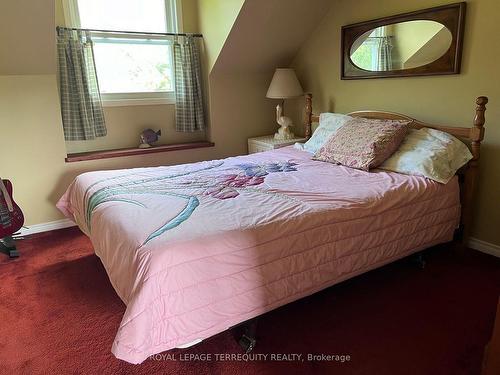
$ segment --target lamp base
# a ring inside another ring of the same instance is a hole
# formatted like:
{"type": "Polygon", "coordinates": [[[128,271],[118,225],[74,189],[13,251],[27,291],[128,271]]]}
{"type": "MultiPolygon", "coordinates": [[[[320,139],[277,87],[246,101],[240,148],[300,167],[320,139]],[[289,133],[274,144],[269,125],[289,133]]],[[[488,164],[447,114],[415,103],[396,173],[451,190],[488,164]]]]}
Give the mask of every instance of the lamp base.
{"type": "Polygon", "coordinates": [[[275,133],[274,138],[276,140],[287,140],[295,138],[295,135],[291,131],[289,126],[285,127],[281,127],[279,128],[277,133],[275,133]]]}

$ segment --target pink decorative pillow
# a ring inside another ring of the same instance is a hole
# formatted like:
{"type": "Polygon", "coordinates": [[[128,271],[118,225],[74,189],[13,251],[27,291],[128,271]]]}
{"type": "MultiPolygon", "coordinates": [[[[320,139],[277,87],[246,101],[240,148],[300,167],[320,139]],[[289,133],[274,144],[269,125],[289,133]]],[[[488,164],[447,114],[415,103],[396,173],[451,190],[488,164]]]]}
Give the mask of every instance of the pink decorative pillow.
{"type": "Polygon", "coordinates": [[[321,148],[312,159],[317,160],[341,164],[349,167],[367,171],[381,164],[396,151],[408,132],[409,128],[409,121],[368,119],[362,118],[353,118],[340,128],[321,148]]]}

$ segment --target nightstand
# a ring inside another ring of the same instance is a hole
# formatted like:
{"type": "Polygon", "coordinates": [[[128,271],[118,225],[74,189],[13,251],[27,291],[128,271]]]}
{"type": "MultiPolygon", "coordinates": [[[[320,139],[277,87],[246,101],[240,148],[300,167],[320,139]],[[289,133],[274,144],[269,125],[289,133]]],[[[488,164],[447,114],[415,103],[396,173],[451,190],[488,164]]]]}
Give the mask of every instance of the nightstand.
{"type": "Polygon", "coordinates": [[[306,138],[301,137],[297,137],[292,139],[282,140],[275,140],[274,135],[269,135],[260,137],[250,138],[248,140],[248,153],[250,154],[260,152],[267,151],[283,147],[295,144],[297,142],[305,142],[306,138]]]}

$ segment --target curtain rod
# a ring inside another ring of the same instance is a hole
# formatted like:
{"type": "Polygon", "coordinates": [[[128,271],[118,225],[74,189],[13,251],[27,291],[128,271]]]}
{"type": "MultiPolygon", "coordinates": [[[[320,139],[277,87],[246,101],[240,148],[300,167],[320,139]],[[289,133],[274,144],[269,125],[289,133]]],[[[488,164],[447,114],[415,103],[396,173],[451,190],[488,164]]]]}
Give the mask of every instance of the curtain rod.
{"type": "Polygon", "coordinates": [[[69,30],[83,31],[103,33],[125,34],[140,35],[163,36],[185,36],[198,37],[202,38],[203,36],[202,34],[194,33],[168,33],[148,32],[126,31],[107,30],[93,29],[72,28],[68,27],[56,26],[56,30],[64,29],[69,30]]]}

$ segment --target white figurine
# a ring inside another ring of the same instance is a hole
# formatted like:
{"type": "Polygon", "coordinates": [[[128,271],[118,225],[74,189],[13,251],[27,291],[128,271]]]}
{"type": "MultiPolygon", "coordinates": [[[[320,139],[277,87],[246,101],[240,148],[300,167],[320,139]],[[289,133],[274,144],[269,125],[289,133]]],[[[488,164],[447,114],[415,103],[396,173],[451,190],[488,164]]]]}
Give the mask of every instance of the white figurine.
{"type": "Polygon", "coordinates": [[[276,108],[276,120],[280,127],[274,137],[276,139],[281,140],[294,139],[294,135],[289,128],[293,126],[292,120],[288,117],[283,116],[282,113],[282,109],[281,105],[277,105],[276,108]]]}

